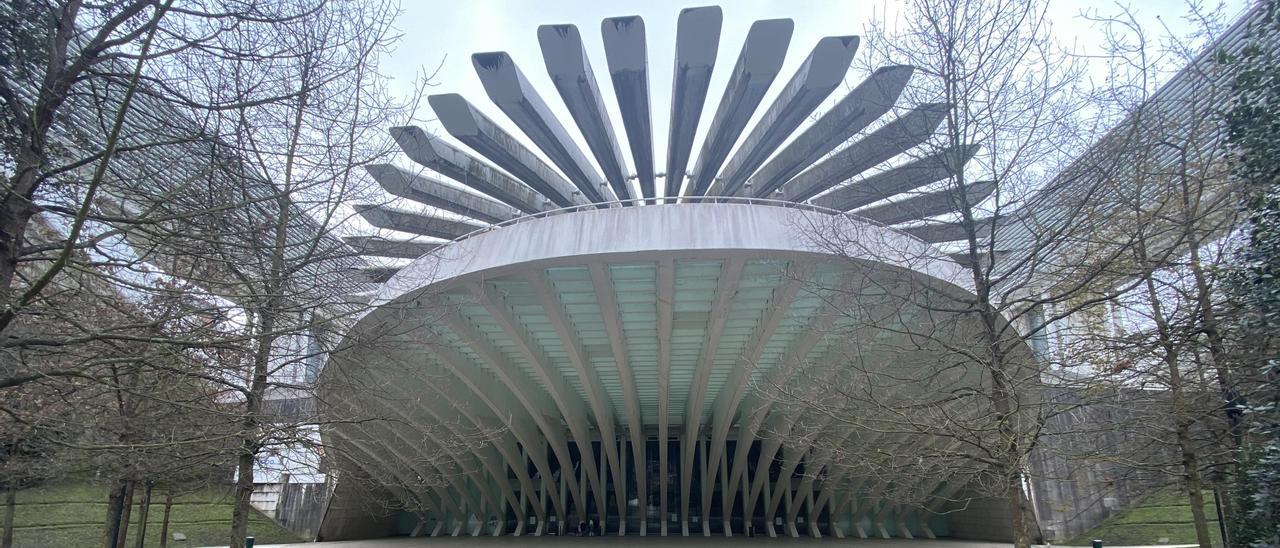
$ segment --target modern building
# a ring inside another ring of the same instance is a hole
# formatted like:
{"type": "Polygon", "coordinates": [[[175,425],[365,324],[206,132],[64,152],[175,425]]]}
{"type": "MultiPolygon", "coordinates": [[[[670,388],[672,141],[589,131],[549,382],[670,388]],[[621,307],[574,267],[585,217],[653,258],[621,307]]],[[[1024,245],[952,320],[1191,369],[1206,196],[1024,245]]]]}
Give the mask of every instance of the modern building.
{"type": "MultiPolygon", "coordinates": [[[[1010,538],[1005,502],[973,495],[968,476],[893,475],[827,467],[841,448],[885,447],[901,453],[947,440],[870,431],[790,406],[768,392],[802,373],[857,360],[906,373],[976,342],[975,327],[956,315],[896,301],[893,292],[903,286],[963,299],[965,271],[935,245],[965,237],[958,225],[933,219],[954,211],[955,194],[929,187],[963,165],[977,150],[921,149],[943,119],[946,105],[908,105],[900,116],[890,115],[914,68],[894,65],[876,71],[807,124],[818,108],[840,88],[860,41],[854,35],[822,38],[795,73],[778,79],[793,27],[789,19],[753,23],[722,95],[702,143],[694,143],[719,45],[720,7],[683,9],[679,16],[667,151],[653,148],[651,107],[644,21],[637,17],[608,18],[600,25],[622,129],[612,127],[602,87],[585,53],[582,34],[573,25],[546,25],[537,29],[546,69],[589,150],[582,151],[508,53],[479,53],[471,58],[490,99],[542,153],[536,154],[459,94],[428,98],[445,130],[466,150],[414,126],[391,129],[404,154],[427,173],[391,165],[370,166],[369,172],[389,193],[443,211],[432,216],[378,205],[356,207],[376,227],[448,241],[436,244],[368,237],[348,240],[367,254],[415,259],[390,277],[321,374],[320,397],[353,414],[385,420],[336,421],[323,433],[339,464],[339,479],[320,533],[325,540],[390,535],[545,535],[591,527],[611,535],[721,535],[1010,538]],[[929,328],[939,345],[920,343],[908,333],[929,328]],[[859,318],[876,317],[876,329],[857,329],[859,318]],[[625,132],[630,155],[622,153],[618,132],[625,132]],[[761,103],[770,88],[781,89],[770,104],[761,103]],[[903,503],[907,491],[916,493],[918,504],[903,503]],[[821,242],[824,232],[849,239],[821,242]]],[[[884,392],[904,399],[924,390],[962,389],[980,380],[963,371],[934,386],[903,383],[884,392]]],[[[975,183],[964,199],[980,203],[995,186],[975,183]]]]}

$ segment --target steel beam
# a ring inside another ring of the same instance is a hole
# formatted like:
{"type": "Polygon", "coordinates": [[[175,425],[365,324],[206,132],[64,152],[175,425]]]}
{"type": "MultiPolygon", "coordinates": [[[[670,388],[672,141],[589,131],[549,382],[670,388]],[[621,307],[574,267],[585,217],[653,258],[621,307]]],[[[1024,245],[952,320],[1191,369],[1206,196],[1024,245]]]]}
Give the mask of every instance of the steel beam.
{"type": "Polygon", "coordinates": [[[843,80],[859,43],[857,36],[838,36],[822,38],[738,148],[708,192],[709,195],[730,196],[736,194],[752,174],[833,91],[843,80]]]}
{"type": "Polygon", "coordinates": [[[451,135],[510,173],[561,207],[586,204],[591,201],[571,183],[550,167],[458,94],[431,95],[428,100],[441,123],[451,135]]]}
{"type": "Polygon", "coordinates": [[[486,226],[464,221],[437,218],[380,205],[358,204],[353,207],[363,218],[375,227],[449,240],[457,239],[462,236],[481,229],[486,226]]]}
{"type": "Polygon", "coordinates": [[[522,182],[504,173],[437,137],[431,136],[417,126],[392,127],[390,131],[393,138],[410,159],[419,164],[526,213],[537,213],[551,208],[552,202],[522,182]]]}
{"type": "Polygon", "coordinates": [[[978,150],[977,144],[958,149],[949,148],[906,163],[902,165],[853,182],[812,200],[813,204],[846,212],[938,181],[958,173],[964,165],[978,150]]]}
{"type": "Polygon", "coordinates": [[[926,104],[887,124],[859,140],[814,165],[782,186],[783,197],[789,201],[801,202],[828,190],[845,181],[879,164],[924,142],[934,131],[942,121],[947,111],[946,104],[926,104]]]}
{"type": "Polygon", "coordinates": [[[442,245],[437,242],[431,242],[408,240],[397,240],[373,236],[349,236],[342,239],[360,255],[382,257],[415,259],[432,251],[442,245]]]}
{"type": "Polygon", "coordinates": [[[773,19],[753,22],[698,156],[692,176],[692,183],[684,190],[685,195],[702,196],[710,186],[733,146],[781,69],[794,27],[792,19],[773,19]]]}
{"type": "Polygon", "coordinates": [[[644,20],[638,16],[606,18],[601,26],[605,51],[615,94],[623,122],[642,196],[649,199],[656,196],[648,74],[647,52],[644,20]]]}
{"type": "Polygon", "coordinates": [[[755,173],[749,180],[754,196],[766,197],[795,176],[887,112],[897,100],[915,70],[909,66],[892,66],[878,69],[784,148],[755,173]]]}
{"type": "Polygon", "coordinates": [[[441,181],[413,173],[390,164],[371,164],[365,166],[366,171],[390,194],[488,223],[499,223],[516,217],[519,213],[510,206],[482,196],[449,186],[441,181]]]}
{"type": "Polygon", "coordinates": [[[602,179],[536,90],[527,80],[514,61],[506,52],[489,52],[472,54],[473,65],[489,97],[533,142],[591,202],[601,202],[614,200],[615,196],[605,185],[602,179]]]}
{"type": "Polygon", "coordinates": [[[718,6],[682,9],[678,20],[675,62],[671,103],[672,107],[667,144],[668,152],[666,168],[665,197],[677,197],[684,180],[693,142],[702,113],[712,72],[716,60],[723,13],[718,6]]]}
{"type": "Polygon", "coordinates": [[[357,281],[376,284],[381,284],[386,282],[400,270],[400,267],[370,266],[366,266],[351,271],[353,279],[357,281]]]}
{"type": "MultiPolygon", "coordinates": [[[[968,238],[968,228],[961,222],[935,222],[919,225],[899,228],[904,232],[930,243],[937,243],[961,240],[968,238]]],[[[978,238],[985,238],[990,234],[992,226],[1000,224],[989,217],[981,219],[975,219],[973,222],[978,238]]]]}
{"type": "Polygon", "coordinates": [[[915,194],[908,197],[904,195],[897,195],[884,204],[857,210],[853,214],[886,224],[896,224],[913,220],[917,220],[957,211],[964,205],[972,206],[984,200],[994,192],[997,184],[993,181],[981,181],[968,185],[963,194],[953,187],[933,192],[915,194]]]}
{"type": "Polygon", "coordinates": [[[541,25],[538,30],[538,38],[548,73],[613,191],[619,199],[631,199],[632,193],[627,182],[627,174],[622,154],[600,92],[597,81],[584,48],[580,33],[575,25],[541,25]]]}

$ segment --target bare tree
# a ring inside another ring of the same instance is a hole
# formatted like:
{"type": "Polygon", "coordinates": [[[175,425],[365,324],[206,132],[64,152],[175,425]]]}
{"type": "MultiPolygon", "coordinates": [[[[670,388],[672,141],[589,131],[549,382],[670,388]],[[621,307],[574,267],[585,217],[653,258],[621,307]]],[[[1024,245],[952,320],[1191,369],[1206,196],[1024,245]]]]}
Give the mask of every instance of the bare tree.
{"type": "MultiPolygon", "coordinates": [[[[230,537],[234,546],[244,542],[256,460],[276,447],[319,443],[316,412],[281,413],[282,402],[312,401],[309,384],[346,325],[365,310],[358,294],[370,287],[354,277],[365,263],[339,239],[351,212],[345,202],[368,195],[361,166],[385,159],[392,149],[384,128],[405,123],[417,100],[393,101],[377,60],[395,38],[389,25],[397,10],[387,2],[302,0],[289,2],[123,1],[87,5],[71,0],[63,2],[20,2],[4,8],[6,74],[0,77],[0,95],[6,107],[2,283],[5,301],[0,323],[7,358],[0,367],[0,390],[19,390],[34,384],[100,404],[110,394],[120,395],[120,439],[77,439],[77,449],[123,457],[128,451],[177,454],[184,443],[150,444],[135,431],[150,415],[137,410],[191,407],[192,439],[233,440],[238,484],[230,537]],[[165,392],[143,383],[153,371],[165,371],[189,392],[165,392]],[[53,315],[40,331],[15,329],[53,315]],[[50,228],[38,238],[32,235],[33,218],[50,228]],[[93,315],[96,310],[121,308],[129,313],[93,315]]],[[[158,473],[155,461],[133,462],[138,474],[121,474],[127,484],[158,473]]]]}
{"type": "Polygon", "coordinates": [[[911,505],[928,512],[947,511],[959,499],[987,496],[1003,500],[1015,546],[1028,546],[1035,522],[1026,499],[1030,454],[1039,448],[1051,421],[1090,402],[1056,396],[1045,388],[1072,389],[1107,381],[1112,354],[1085,335],[1105,325],[1107,303],[1113,294],[1135,286],[1144,267],[1127,260],[1135,238],[1113,225],[1123,182],[1114,177],[1128,167],[1127,145],[1146,128],[1120,125],[1087,151],[1084,144],[1119,120],[1090,111],[1080,60],[1053,42],[1043,3],[964,0],[922,0],[910,3],[900,20],[875,25],[870,34],[871,64],[912,64],[922,76],[905,91],[906,104],[944,109],[936,136],[902,161],[931,162],[945,168],[945,176],[918,181],[913,192],[867,206],[867,212],[883,205],[920,209],[917,222],[902,229],[938,245],[930,249],[878,251],[844,220],[807,228],[820,248],[850,259],[854,288],[832,287],[844,301],[858,304],[834,325],[843,340],[856,341],[838,360],[841,367],[801,370],[768,383],[763,392],[807,412],[826,415],[863,443],[828,446],[827,468],[855,483],[892,469],[895,477],[944,479],[870,483],[870,493],[893,504],[911,505]],[[889,284],[884,269],[866,267],[867,256],[907,268],[949,258],[962,268],[941,283],[906,275],[889,284]],[[1053,352],[1055,340],[1072,345],[1069,352],[1053,352]],[[947,205],[944,212],[919,204],[947,205]],[[881,440],[868,450],[865,439],[881,440]]]}

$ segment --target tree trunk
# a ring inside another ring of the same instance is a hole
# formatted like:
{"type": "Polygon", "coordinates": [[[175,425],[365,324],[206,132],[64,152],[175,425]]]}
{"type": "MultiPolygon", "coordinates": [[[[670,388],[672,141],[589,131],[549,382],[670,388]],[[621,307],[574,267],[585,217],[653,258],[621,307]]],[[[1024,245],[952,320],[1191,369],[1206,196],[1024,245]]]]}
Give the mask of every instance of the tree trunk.
{"type": "Polygon", "coordinates": [[[0,540],[0,548],[12,548],[13,544],[14,530],[14,516],[16,508],[16,499],[17,489],[12,487],[6,492],[4,513],[3,520],[3,536],[0,540]]]}
{"type": "Polygon", "coordinates": [[[1203,548],[1212,548],[1212,543],[1204,510],[1203,485],[1200,475],[1198,458],[1190,436],[1188,423],[1181,422],[1177,430],[1177,438],[1181,452],[1182,463],[1184,471],[1185,486],[1187,490],[1198,544],[1203,548]]]}
{"type": "Polygon", "coordinates": [[[1027,534],[1026,517],[1022,494],[1021,486],[1017,484],[1011,484],[1007,490],[1007,495],[1010,512],[1010,524],[1012,528],[1014,548],[1030,548],[1029,539],[1027,534]]]}
{"type": "Polygon", "coordinates": [[[250,498],[253,491],[253,474],[254,454],[243,452],[239,457],[237,463],[238,470],[233,499],[234,505],[232,519],[231,537],[229,545],[232,548],[243,548],[247,530],[250,506],[250,498]]]}
{"type": "Polygon", "coordinates": [[[123,496],[126,486],[126,482],[121,481],[118,487],[109,494],[109,502],[104,525],[102,548],[115,548],[114,541],[117,537],[121,509],[120,505],[123,500],[123,496]]]}
{"type": "Polygon", "coordinates": [[[134,490],[134,482],[128,481],[120,505],[119,531],[116,536],[116,540],[113,546],[117,548],[125,548],[130,519],[134,490]]]}
{"type": "Polygon", "coordinates": [[[160,535],[160,548],[167,548],[169,537],[169,528],[171,509],[173,502],[173,496],[171,491],[167,491],[165,497],[163,514],[160,535]]]}
{"type": "Polygon", "coordinates": [[[259,328],[264,335],[260,337],[254,358],[253,379],[247,395],[246,412],[241,431],[241,449],[237,461],[237,477],[233,498],[234,504],[229,548],[243,548],[249,517],[252,510],[250,502],[254,486],[253,478],[255,458],[257,453],[258,417],[261,407],[261,401],[268,386],[268,368],[272,345],[275,339],[275,315],[270,313],[262,313],[259,328]]]}
{"type": "Polygon", "coordinates": [[[144,548],[145,544],[145,538],[147,527],[147,523],[149,512],[149,507],[151,500],[152,483],[147,480],[142,497],[138,506],[139,512],[135,548],[144,548]]]}

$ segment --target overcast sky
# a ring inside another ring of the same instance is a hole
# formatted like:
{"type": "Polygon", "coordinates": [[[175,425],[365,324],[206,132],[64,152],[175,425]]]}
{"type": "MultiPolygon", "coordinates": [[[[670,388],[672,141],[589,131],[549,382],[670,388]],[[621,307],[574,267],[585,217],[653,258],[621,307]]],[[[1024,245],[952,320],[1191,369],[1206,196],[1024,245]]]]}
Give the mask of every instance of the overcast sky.
{"type": "MultiPolygon", "coordinates": [[[[591,161],[595,162],[546,72],[537,40],[537,26],[545,24],[576,24],[582,36],[629,173],[635,173],[608,73],[600,31],[601,20],[608,17],[639,15],[644,19],[647,36],[655,170],[664,172],[676,25],[680,9],[712,3],[666,0],[619,1],[591,0],[401,0],[404,11],[395,24],[403,36],[392,55],[384,60],[384,69],[396,79],[393,85],[407,95],[419,74],[435,72],[428,93],[459,93],[546,161],[545,157],[488,98],[471,64],[471,53],[507,51],[591,161]]],[[[787,18],[794,20],[794,31],[783,68],[743,134],[750,130],[817,41],[824,36],[862,35],[870,21],[905,16],[902,0],[738,0],[722,3],[723,19],[718,56],[689,166],[695,165],[696,157],[751,22],[762,19],[787,18]]],[[[1050,5],[1049,15],[1057,42],[1084,54],[1095,53],[1102,34],[1098,26],[1080,17],[1084,10],[1116,15],[1121,8],[1114,0],[1059,0],[1050,5]]],[[[1165,25],[1176,34],[1185,34],[1191,27],[1184,19],[1188,0],[1134,0],[1128,4],[1153,34],[1163,34],[1165,25]]],[[[419,124],[429,132],[451,141],[424,100],[417,114],[419,124]]],[[[815,114],[823,112],[866,76],[855,68],[846,75],[844,89],[838,88],[815,114]]],[[[408,235],[376,230],[357,216],[349,227],[355,234],[375,231],[398,239],[408,235]]],[[[449,217],[453,215],[401,199],[393,199],[391,205],[449,217]]],[[[1224,12],[1232,18],[1242,12],[1250,0],[1224,0],[1224,12]]],[[[394,162],[411,169],[422,169],[401,155],[394,162]]],[[[1100,66],[1097,75],[1106,74],[1100,66]]]]}

